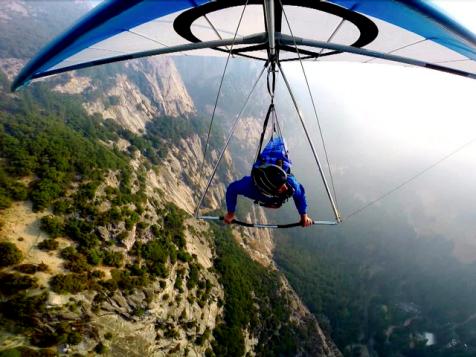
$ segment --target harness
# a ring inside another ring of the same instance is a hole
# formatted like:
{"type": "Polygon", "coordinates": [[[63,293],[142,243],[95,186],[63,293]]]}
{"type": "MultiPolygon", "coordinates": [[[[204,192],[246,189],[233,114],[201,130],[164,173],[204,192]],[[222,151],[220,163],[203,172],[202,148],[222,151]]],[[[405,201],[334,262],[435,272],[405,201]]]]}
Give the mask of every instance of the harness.
{"type": "MultiPolygon", "coordinates": [[[[254,204],[256,204],[266,208],[271,208],[276,209],[281,207],[289,198],[293,196],[295,191],[293,187],[292,187],[287,183],[286,182],[287,190],[281,194],[277,194],[276,196],[266,196],[270,198],[270,200],[265,202],[264,201],[256,200],[255,199],[254,204]]],[[[257,186],[258,190],[260,189],[257,186]]]]}
{"type": "Polygon", "coordinates": [[[255,200],[254,203],[267,208],[279,208],[294,194],[294,190],[288,181],[288,177],[291,173],[292,162],[289,158],[286,144],[279,125],[274,104],[275,78],[275,69],[272,65],[268,72],[267,87],[271,100],[263,125],[257,150],[255,162],[252,169],[251,175],[254,184],[260,193],[267,197],[266,201],[255,200]],[[270,118],[272,124],[271,137],[263,150],[262,148],[268,125],[270,118]],[[273,187],[276,189],[278,185],[281,186],[281,181],[285,184],[287,188],[283,193],[273,192],[273,187]],[[277,179],[278,183],[273,183],[277,179]]]}
{"type": "Polygon", "coordinates": [[[283,155],[285,144],[281,137],[276,138],[272,138],[263,151],[266,154],[261,154],[253,166],[251,173],[252,180],[254,185],[261,194],[267,198],[264,202],[257,200],[253,203],[269,208],[280,208],[288,199],[294,195],[295,190],[289,183],[289,177],[293,175],[290,172],[290,163],[287,156],[283,155]],[[282,192],[277,191],[284,183],[287,189],[282,192]],[[279,161],[282,162],[282,167],[275,164],[279,161]]]}

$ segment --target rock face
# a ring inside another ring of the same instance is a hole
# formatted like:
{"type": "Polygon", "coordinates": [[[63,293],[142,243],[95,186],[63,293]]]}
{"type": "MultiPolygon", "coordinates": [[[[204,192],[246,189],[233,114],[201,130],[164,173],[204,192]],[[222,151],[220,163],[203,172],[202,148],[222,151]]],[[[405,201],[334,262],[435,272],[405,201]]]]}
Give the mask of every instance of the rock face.
{"type": "Polygon", "coordinates": [[[125,65],[132,70],[142,74],[146,82],[142,84],[142,93],[146,94],[149,99],[162,115],[174,117],[181,116],[188,116],[195,111],[194,105],[181,78],[173,61],[170,57],[165,57],[154,57],[139,61],[133,61],[125,65]]]}
{"type": "MultiPolygon", "coordinates": [[[[154,57],[145,59],[128,62],[124,64],[123,73],[117,73],[102,93],[83,105],[90,114],[99,113],[105,118],[112,119],[125,128],[136,133],[145,133],[147,123],[158,116],[179,117],[188,117],[196,112],[193,103],[172,60],[167,57],[154,57]]],[[[65,93],[76,94],[85,93],[98,90],[90,77],[73,76],[67,82],[56,85],[55,90],[65,93]]]]}
{"type": "Polygon", "coordinates": [[[8,80],[13,81],[16,75],[21,69],[25,63],[23,60],[16,58],[0,58],[0,70],[7,76],[8,80]]]}
{"type": "MultiPolygon", "coordinates": [[[[203,152],[203,148],[200,138],[196,135],[192,135],[191,137],[181,140],[170,148],[166,158],[157,173],[151,173],[152,182],[156,182],[157,186],[181,208],[192,214],[195,210],[201,191],[205,188],[208,178],[211,176],[213,169],[210,164],[205,164],[202,168],[203,152]]],[[[206,209],[215,209],[220,208],[225,192],[225,185],[221,182],[215,180],[211,186],[206,196],[202,207],[206,209]]],[[[222,164],[229,167],[231,166],[231,159],[230,154],[226,152],[223,159],[222,164]]],[[[210,153],[212,163],[217,159],[217,152],[213,151],[210,153]]],[[[233,179],[228,171],[225,178],[223,178],[225,182],[229,182],[233,179]]]]}

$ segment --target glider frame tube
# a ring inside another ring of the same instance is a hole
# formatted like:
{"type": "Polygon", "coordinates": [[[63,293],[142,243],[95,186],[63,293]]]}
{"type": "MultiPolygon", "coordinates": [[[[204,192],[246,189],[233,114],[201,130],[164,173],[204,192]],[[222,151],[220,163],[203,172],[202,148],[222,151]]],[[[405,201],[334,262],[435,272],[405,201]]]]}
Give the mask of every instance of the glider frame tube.
{"type": "Polygon", "coordinates": [[[471,73],[423,61],[412,59],[407,57],[399,56],[367,49],[314,40],[297,37],[293,37],[285,34],[277,33],[276,35],[276,39],[279,45],[297,45],[328,49],[371,57],[397,62],[440,71],[462,76],[476,79],[476,75],[471,73]]]}
{"type": "Polygon", "coordinates": [[[101,59],[46,71],[38,74],[34,72],[43,65],[41,56],[35,58],[28,63],[13,82],[11,89],[13,91],[34,79],[40,78],[73,70],[85,68],[93,66],[139,58],[163,54],[168,54],[192,50],[220,47],[229,45],[248,44],[261,44],[267,42],[267,33],[258,33],[255,34],[238,39],[238,38],[219,40],[205,41],[207,42],[192,43],[156,49],[140,52],[101,59]]]}
{"type": "Polygon", "coordinates": [[[307,127],[302,116],[297,103],[286,76],[285,75],[280,63],[278,61],[278,66],[292,100],[301,123],[310,146],[317,165],[324,185],[334,213],[337,223],[342,221],[339,213],[334,199],[332,195],[321,165],[318,155],[308,131],[307,127]]]}
{"type": "MultiPolygon", "coordinates": [[[[253,228],[263,228],[278,229],[298,227],[302,226],[301,222],[298,222],[286,224],[268,224],[254,223],[244,222],[237,220],[233,220],[231,224],[236,224],[242,226],[253,228]]],[[[221,216],[199,216],[196,218],[200,220],[213,221],[223,221],[225,217],[221,216]]],[[[337,225],[338,222],[334,221],[313,221],[312,225],[337,225]]]]}

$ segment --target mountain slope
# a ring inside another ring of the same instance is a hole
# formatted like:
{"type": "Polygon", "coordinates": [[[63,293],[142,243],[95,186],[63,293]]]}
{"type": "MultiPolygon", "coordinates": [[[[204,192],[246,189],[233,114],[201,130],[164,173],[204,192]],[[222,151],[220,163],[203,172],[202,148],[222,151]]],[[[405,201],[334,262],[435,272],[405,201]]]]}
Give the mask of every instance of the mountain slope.
{"type": "MultiPolygon", "coordinates": [[[[198,191],[211,171],[210,162],[204,166],[204,173],[199,172],[208,120],[199,116],[171,60],[149,60],[82,71],[74,75],[58,76],[16,94],[8,94],[9,79],[28,55],[3,52],[2,67],[8,75],[1,74],[0,111],[1,181],[0,198],[2,222],[0,244],[2,295],[0,310],[2,349],[25,354],[88,353],[147,355],[177,354],[182,355],[217,355],[270,354],[335,356],[339,353],[276,270],[261,266],[244,253],[243,247],[262,263],[269,265],[272,243],[270,234],[248,230],[240,232],[200,223],[188,218],[198,191]]],[[[232,155],[227,153],[216,183],[207,197],[204,209],[219,208],[224,192],[224,183],[233,178],[232,155]]],[[[210,157],[215,159],[224,134],[219,130],[211,139],[210,157]]],[[[26,15],[36,4],[19,2],[26,15]]]]}

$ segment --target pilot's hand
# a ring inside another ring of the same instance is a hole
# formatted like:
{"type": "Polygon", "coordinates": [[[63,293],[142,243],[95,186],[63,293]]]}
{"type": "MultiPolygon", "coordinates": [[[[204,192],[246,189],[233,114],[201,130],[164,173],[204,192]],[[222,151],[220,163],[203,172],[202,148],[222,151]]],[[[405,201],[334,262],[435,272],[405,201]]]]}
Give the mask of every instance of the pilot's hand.
{"type": "Polygon", "coordinates": [[[232,212],[227,212],[227,213],[224,217],[224,223],[227,224],[231,224],[235,217],[235,214],[232,212]]]}
{"type": "Polygon", "coordinates": [[[313,224],[313,220],[306,214],[302,214],[301,216],[301,220],[300,220],[302,227],[308,227],[312,225],[313,224]]]}

